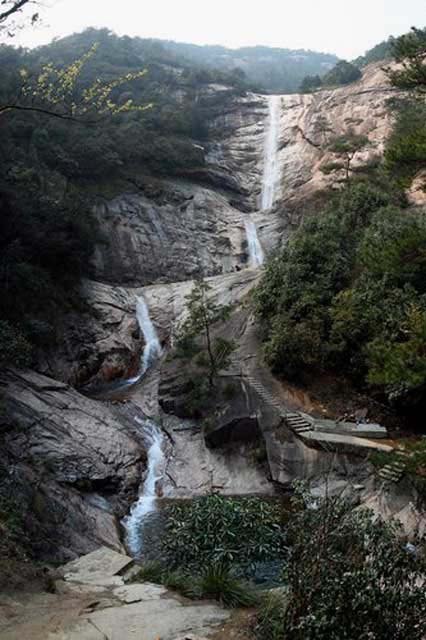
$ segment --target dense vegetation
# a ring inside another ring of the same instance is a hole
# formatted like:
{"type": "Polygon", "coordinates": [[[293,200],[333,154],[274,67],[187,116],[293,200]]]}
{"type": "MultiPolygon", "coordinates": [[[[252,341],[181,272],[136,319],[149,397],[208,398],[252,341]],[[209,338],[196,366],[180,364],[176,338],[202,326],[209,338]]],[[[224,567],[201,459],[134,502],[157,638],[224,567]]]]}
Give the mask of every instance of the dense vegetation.
{"type": "Polygon", "coordinates": [[[424,406],[426,399],[426,221],[423,210],[407,209],[404,191],[418,171],[426,166],[426,106],[423,99],[425,42],[423,31],[415,30],[394,43],[394,55],[398,61],[404,55],[405,65],[397,74],[390,72],[392,83],[419,91],[419,96],[395,104],[395,125],[385,153],[384,165],[370,169],[361,176],[350,171],[351,151],[344,140],[334,142],[333,152],[346,155],[346,186],[338,194],[329,194],[328,203],[320,214],[307,219],[304,225],[269,263],[257,294],[256,305],[265,344],[265,356],[275,372],[290,378],[306,379],[306,374],[314,375],[321,371],[332,371],[348,376],[359,386],[365,386],[406,409],[424,406]]]}
{"type": "Polygon", "coordinates": [[[200,144],[208,138],[208,121],[233,93],[242,91],[240,75],[192,67],[183,62],[183,66],[159,44],[125,37],[119,38],[107,31],[91,29],[31,52],[0,46],[0,117],[3,125],[0,130],[1,167],[0,172],[0,287],[3,303],[0,315],[0,361],[24,364],[29,361],[31,348],[53,342],[61,327],[61,315],[78,304],[78,284],[82,276],[90,274],[90,261],[94,243],[100,240],[90,211],[95,198],[116,183],[137,182],[137,175],[153,173],[167,175],[183,174],[191,168],[203,166],[204,154],[200,144]],[[203,96],[203,88],[210,82],[225,82],[231,89],[218,100],[203,96]],[[102,108],[99,101],[104,86],[113,87],[102,108]],[[111,113],[104,113],[111,100],[111,113]],[[67,75],[61,77],[61,69],[68,69],[67,75]]]}
{"type": "Polygon", "coordinates": [[[304,78],[300,85],[300,91],[306,93],[321,88],[328,88],[350,84],[356,81],[362,77],[362,74],[359,68],[353,64],[344,60],[340,61],[322,77],[318,75],[309,75],[304,78]]]}
{"type": "Polygon", "coordinates": [[[236,566],[252,574],[258,563],[283,557],[285,550],[282,528],[281,504],[254,498],[229,498],[218,495],[212,495],[169,508],[166,534],[163,545],[168,558],[169,566],[188,569],[196,572],[209,565],[236,566]]]}
{"type": "Polygon", "coordinates": [[[286,534],[289,547],[289,555],[283,569],[283,580],[286,586],[284,593],[267,598],[261,608],[256,629],[258,640],[357,640],[371,638],[378,640],[404,640],[408,638],[420,640],[424,637],[426,613],[426,594],[421,583],[425,564],[419,540],[408,548],[397,525],[378,520],[367,510],[354,510],[351,502],[338,498],[328,498],[318,501],[299,488],[295,497],[295,512],[288,524],[286,534]]]}

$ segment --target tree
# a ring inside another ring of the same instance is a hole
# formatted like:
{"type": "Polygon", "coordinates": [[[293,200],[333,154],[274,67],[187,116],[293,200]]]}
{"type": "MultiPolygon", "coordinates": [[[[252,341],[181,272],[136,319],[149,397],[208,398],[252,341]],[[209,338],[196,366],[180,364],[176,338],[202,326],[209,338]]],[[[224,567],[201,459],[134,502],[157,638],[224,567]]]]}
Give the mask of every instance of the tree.
{"type": "Polygon", "coordinates": [[[356,81],[362,77],[362,73],[358,67],[344,60],[337,63],[338,64],[325,75],[322,80],[323,86],[330,85],[337,85],[337,86],[349,84],[356,81]]]}
{"type": "MultiPolygon", "coordinates": [[[[39,4],[33,0],[1,0],[0,5],[0,34],[5,30],[8,36],[12,37],[16,29],[19,28],[19,25],[14,19],[20,14],[31,6],[39,4]]],[[[35,11],[30,14],[30,20],[31,24],[35,24],[39,18],[39,13],[35,11]]]]}
{"type": "Polygon", "coordinates": [[[145,76],[147,72],[145,69],[117,77],[107,83],[98,78],[88,86],[79,82],[84,66],[93,58],[99,46],[96,42],[87,52],[70,64],[62,67],[56,67],[51,63],[44,64],[36,73],[31,74],[25,69],[20,69],[21,84],[17,97],[0,106],[0,115],[9,112],[17,111],[39,113],[67,120],[84,120],[94,116],[111,115],[132,111],[143,111],[150,108],[152,104],[136,105],[131,98],[119,103],[117,99],[117,89],[145,76]]]}
{"type": "Polygon", "coordinates": [[[314,90],[322,86],[322,81],[319,75],[312,76],[308,75],[302,81],[300,87],[300,91],[303,93],[310,93],[314,90]]]}
{"type": "Polygon", "coordinates": [[[234,347],[233,343],[221,337],[213,337],[212,332],[214,324],[220,321],[224,321],[230,316],[230,306],[216,305],[209,295],[211,288],[206,280],[202,279],[196,282],[190,294],[186,296],[188,316],[183,325],[178,342],[182,345],[194,341],[201,333],[207,353],[209,386],[213,388],[215,377],[220,370],[226,367],[234,347]]]}
{"type": "Polygon", "coordinates": [[[323,169],[327,173],[327,168],[332,168],[333,171],[344,169],[346,183],[349,183],[352,162],[358,152],[362,150],[369,142],[366,136],[354,134],[353,132],[350,132],[345,135],[340,136],[331,142],[328,149],[334,154],[338,156],[338,161],[331,167],[331,165],[326,165],[323,169]]]}
{"type": "Polygon", "coordinates": [[[387,68],[386,70],[392,84],[401,89],[412,89],[422,94],[426,94],[426,29],[420,29],[412,27],[411,32],[400,37],[393,41],[392,46],[392,54],[394,59],[403,68],[395,69],[387,68]]]}

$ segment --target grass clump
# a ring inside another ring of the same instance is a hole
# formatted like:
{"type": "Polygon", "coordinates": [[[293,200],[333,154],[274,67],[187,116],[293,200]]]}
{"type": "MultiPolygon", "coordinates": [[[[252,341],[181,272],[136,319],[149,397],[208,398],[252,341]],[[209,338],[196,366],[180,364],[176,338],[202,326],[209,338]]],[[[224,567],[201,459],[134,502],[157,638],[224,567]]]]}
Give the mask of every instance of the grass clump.
{"type": "Polygon", "coordinates": [[[220,602],[223,606],[231,608],[240,607],[252,607],[257,603],[258,599],[256,591],[252,586],[237,579],[227,567],[217,564],[210,565],[202,573],[194,575],[181,570],[169,570],[157,562],[149,562],[141,566],[140,570],[134,577],[132,582],[151,582],[163,585],[169,589],[176,591],[185,597],[192,599],[212,599],[220,602]]]}

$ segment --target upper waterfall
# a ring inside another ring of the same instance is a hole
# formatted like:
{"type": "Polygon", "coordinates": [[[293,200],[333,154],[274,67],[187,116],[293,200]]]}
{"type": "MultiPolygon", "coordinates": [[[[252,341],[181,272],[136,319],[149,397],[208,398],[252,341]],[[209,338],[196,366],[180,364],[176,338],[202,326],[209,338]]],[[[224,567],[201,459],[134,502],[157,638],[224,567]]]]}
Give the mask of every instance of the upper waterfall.
{"type": "Polygon", "coordinates": [[[276,195],[276,188],[279,182],[280,172],[278,153],[279,149],[280,119],[281,96],[277,95],[270,95],[268,99],[269,116],[264,145],[264,165],[262,181],[261,206],[261,210],[266,211],[272,208],[276,195]]]}

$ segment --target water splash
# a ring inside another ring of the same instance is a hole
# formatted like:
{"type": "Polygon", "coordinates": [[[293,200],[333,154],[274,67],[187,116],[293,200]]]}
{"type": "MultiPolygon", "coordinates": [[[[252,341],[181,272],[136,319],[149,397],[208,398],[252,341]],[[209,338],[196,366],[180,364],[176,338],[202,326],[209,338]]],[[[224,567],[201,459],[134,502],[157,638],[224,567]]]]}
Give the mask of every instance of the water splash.
{"type": "Polygon", "coordinates": [[[250,260],[250,267],[255,268],[262,265],[264,261],[264,254],[259,240],[255,223],[251,220],[245,220],[245,227],[248,245],[249,254],[250,260]]]}
{"type": "Polygon", "coordinates": [[[160,485],[164,475],[166,460],[163,450],[164,437],[160,428],[153,422],[149,420],[134,419],[144,427],[144,434],[147,445],[147,451],[148,465],[146,478],[139,499],[132,507],[129,516],[123,519],[123,524],[126,530],[126,541],[129,551],[133,556],[140,557],[143,551],[143,521],[148,516],[156,511],[156,502],[160,485]]]}
{"type": "Polygon", "coordinates": [[[278,95],[270,95],[268,99],[269,118],[265,140],[264,151],[264,166],[262,182],[261,205],[261,210],[266,211],[272,208],[276,195],[276,188],[279,182],[280,174],[279,159],[278,155],[279,147],[280,121],[281,97],[278,95]]]}

